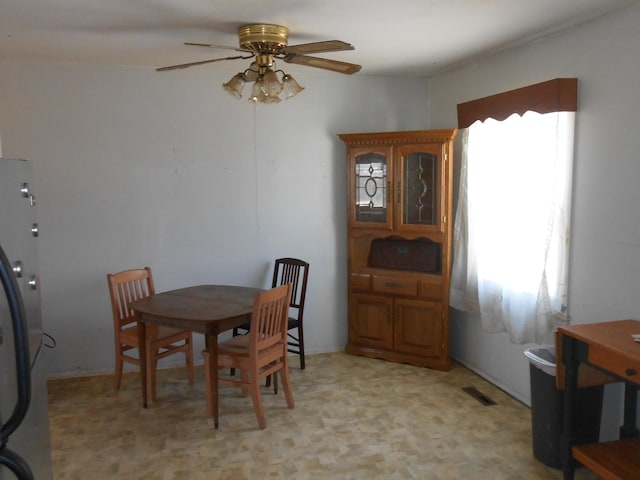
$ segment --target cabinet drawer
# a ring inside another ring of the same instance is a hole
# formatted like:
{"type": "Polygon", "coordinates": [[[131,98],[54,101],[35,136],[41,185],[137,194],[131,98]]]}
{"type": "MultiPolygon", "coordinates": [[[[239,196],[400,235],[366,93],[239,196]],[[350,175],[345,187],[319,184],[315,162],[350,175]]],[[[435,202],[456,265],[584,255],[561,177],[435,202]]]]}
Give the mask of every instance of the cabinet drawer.
{"type": "Polygon", "coordinates": [[[367,274],[352,273],[350,276],[349,286],[351,291],[357,292],[368,293],[371,287],[371,279],[370,281],[371,276],[367,274]]]}
{"type": "Polygon", "coordinates": [[[588,358],[589,362],[628,381],[632,382],[640,386],[640,364],[637,359],[622,353],[612,354],[611,350],[598,345],[590,345],[589,348],[588,358]]]}
{"type": "Polygon", "coordinates": [[[415,279],[409,279],[400,277],[388,276],[376,276],[378,275],[372,277],[372,288],[374,292],[392,294],[397,294],[411,296],[416,296],[418,291],[418,281],[415,279]]]}

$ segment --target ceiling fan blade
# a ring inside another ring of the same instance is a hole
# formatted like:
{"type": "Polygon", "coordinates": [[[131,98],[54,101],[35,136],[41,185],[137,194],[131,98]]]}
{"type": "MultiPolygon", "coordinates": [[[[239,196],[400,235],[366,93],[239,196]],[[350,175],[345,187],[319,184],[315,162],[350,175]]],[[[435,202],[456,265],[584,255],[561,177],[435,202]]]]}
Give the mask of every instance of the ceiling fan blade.
{"type": "Polygon", "coordinates": [[[184,69],[193,66],[201,65],[221,61],[225,60],[246,59],[251,58],[255,55],[250,55],[248,56],[237,56],[221,58],[193,62],[182,64],[169,66],[165,67],[157,68],[156,71],[168,71],[178,69],[184,69]]]}
{"type": "Polygon", "coordinates": [[[222,45],[212,44],[201,43],[191,42],[185,42],[185,45],[192,46],[198,46],[210,48],[225,49],[238,51],[245,52],[250,52],[250,50],[234,47],[222,45]]]}
{"type": "Polygon", "coordinates": [[[360,65],[322,58],[310,56],[298,55],[287,55],[283,60],[288,63],[303,65],[308,66],[325,69],[345,74],[353,74],[361,70],[361,66],[360,65]]]}
{"type": "Polygon", "coordinates": [[[312,53],[316,53],[336,51],[355,50],[352,45],[342,41],[336,40],[331,40],[327,41],[323,41],[304,44],[293,45],[285,47],[283,54],[288,54],[302,55],[312,53]]]}

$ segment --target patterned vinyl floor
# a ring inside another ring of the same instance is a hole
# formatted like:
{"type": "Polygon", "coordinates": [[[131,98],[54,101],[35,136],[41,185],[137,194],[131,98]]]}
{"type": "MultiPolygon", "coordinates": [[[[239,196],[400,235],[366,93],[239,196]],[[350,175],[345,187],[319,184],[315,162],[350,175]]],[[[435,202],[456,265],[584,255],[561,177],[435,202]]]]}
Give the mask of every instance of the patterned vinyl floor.
{"type": "MultiPolygon", "coordinates": [[[[533,457],[530,409],[457,363],[448,373],[338,353],[308,355],[306,370],[300,371],[296,357],[290,362],[296,408],[288,410],[282,392],[263,391],[268,429],[259,431],[250,398],[241,396],[239,389],[220,389],[220,428],[215,431],[211,418],[207,418],[202,366],[197,368],[195,385],[188,385],[184,368],[159,370],[157,401],[143,410],[137,373],[125,374],[121,391],[114,391],[112,375],[49,380],[49,404],[54,480],[132,479],[136,480],[349,479],[357,480],[549,479],[561,479],[561,472],[543,465],[533,457]],[[487,407],[462,389],[471,386],[497,403],[487,407]]],[[[574,477],[580,480],[598,478],[580,468],[574,477]]]]}

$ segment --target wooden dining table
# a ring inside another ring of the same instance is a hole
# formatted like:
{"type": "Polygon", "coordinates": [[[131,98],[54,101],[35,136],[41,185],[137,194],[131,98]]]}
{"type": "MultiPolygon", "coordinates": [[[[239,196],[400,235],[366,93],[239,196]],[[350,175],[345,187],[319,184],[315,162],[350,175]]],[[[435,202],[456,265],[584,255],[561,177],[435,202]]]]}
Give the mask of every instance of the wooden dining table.
{"type": "Polygon", "coordinates": [[[139,314],[138,322],[139,351],[143,406],[147,409],[146,372],[146,354],[145,341],[147,324],[157,324],[204,334],[205,338],[205,347],[209,355],[211,378],[209,384],[212,390],[208,396],[207,414],[213,417],[215,429],[219,426],[218,397],[217,339],[219,333],[232,329],[250,320],[255,294],[264,290],[257,288],[223,285],[198,285],[159,293],[133,302],[128,305],[139,314]]]}

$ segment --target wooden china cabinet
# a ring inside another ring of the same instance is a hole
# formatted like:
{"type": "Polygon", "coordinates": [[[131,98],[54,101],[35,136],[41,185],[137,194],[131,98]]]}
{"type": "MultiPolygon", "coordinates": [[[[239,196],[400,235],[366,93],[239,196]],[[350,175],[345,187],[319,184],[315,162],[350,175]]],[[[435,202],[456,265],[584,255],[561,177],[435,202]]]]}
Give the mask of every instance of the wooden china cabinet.
{"type": "Polygon", "coordinates": [[[348,315],[349,329],[347,353],[444,370],[450,369],[448,305],[451,251],[452,197],[452,169],[453,143],[457,130],[446,130],[339,134],[347,147],[348,181],[348,315]]]}

